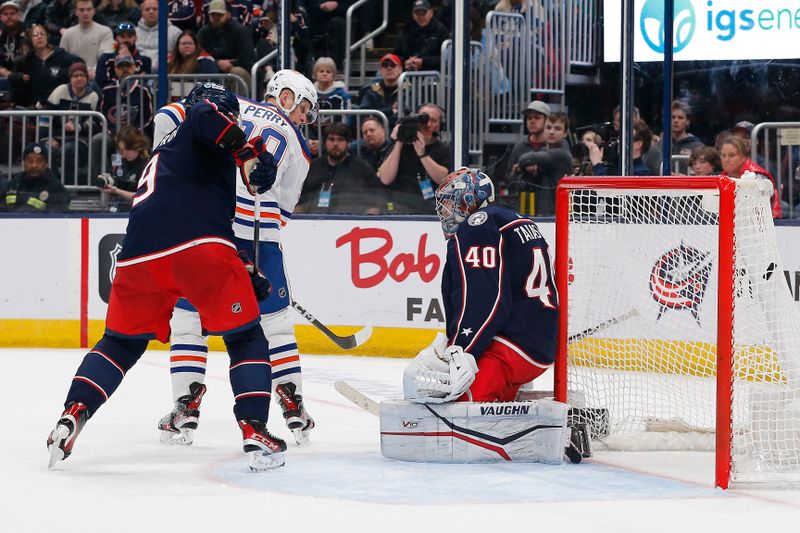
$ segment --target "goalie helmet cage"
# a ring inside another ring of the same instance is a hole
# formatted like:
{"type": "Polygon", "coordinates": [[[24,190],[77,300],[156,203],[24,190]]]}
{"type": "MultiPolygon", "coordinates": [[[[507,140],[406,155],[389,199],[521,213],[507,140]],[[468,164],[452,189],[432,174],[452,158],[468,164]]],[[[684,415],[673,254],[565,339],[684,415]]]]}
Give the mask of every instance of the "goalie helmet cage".
{"type": "Polygon", "coordinates": [[[715,450],[715,484],[721,488],[739,486],[800,487],[800,314],[788,288],[779,259],[769,200],[772,189],[769,181],[747,176],[740,179],[713,177],[565,177],[558,186],[556,213],[556,279],[561,308],[555,376],[555,399],[569,402],[589,426],[593,438],[614,449],[715,450]]]}

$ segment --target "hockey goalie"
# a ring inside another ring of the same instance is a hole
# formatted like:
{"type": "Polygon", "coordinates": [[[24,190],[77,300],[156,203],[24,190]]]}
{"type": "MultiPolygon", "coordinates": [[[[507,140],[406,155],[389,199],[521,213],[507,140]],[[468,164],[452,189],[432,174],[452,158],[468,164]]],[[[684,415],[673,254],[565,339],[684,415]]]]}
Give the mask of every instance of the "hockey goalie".
{"type": "Polygon", "coordinates": [[[447,254],[442,283],[447,335],[439,333],[433,343],[421,351],[404,372],[403,385],[405,400],[384,402],[380,404],[381,449],[385,457],[409,461],[460,463],[519,461],[560,464],[566,454],[574,463],[591,454],[585,428],[567,425],[569,406],[550,400],[515,402],[519,387],[544,373],[554,362],[558,321],[558,299],[551,268],[548,245],[534,222],[505,207],[493,206],[494,192],[491,180],[482,172],[462,167],[446,177],[436,192],[436,210],[447,239],[447,254]]]}

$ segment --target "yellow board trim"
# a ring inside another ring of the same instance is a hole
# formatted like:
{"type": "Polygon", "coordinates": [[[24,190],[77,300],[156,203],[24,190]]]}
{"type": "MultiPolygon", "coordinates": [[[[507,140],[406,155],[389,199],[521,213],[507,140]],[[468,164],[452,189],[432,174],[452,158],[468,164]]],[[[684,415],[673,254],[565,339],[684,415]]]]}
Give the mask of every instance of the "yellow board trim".
{"type": "MultiPolygon", "coordinates": [[[[372,336],[363,346],[350,350],[343,350],[337,346],[312,325],[296,325],[295,330],[300,354],[325,354],[406,358],[416,356],[419,351],[430,344],[435,336],[437,330],[417,328],[402,328],[374,327],[372,336]]],[[[75,348],[80,348],[80,320],[8,319],[1,319],[0,324],[0,347],[75,348]]],[[[88,334],[89,346],[93,346],[101,338],[104,331],[104,320],[90,320],[88,326],[88,334]]],[[[357,332],[361,327],[336,326],[329,328],[338,335],[347,335],[357,332]]],[[[209,343],[210,350],[225,351],[221,337],[211,337],[209,343]]],[[[153,340],[148,349],[168,349],[168,345],[153,340]]]]}

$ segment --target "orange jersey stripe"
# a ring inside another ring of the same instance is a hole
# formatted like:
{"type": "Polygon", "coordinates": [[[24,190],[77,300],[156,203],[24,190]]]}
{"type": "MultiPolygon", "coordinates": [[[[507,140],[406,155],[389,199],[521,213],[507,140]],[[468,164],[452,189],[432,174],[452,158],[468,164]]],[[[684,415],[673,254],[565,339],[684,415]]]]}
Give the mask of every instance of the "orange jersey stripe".
{"type": "Polygon", "coordinates": [[[285,364],[292,362],[299,362],[300,359],[298,354],[293,356],[290,356],[279,359],[272,361],[272,365],[275,366],[285,364]]]}
{"type": "Polygon", "coordinates": [[[169,107],[175,110],[180,116],[182,120],[185,119],[185,111],[183,107],[174,103],[168,105],[168,108],[169,107]]]}
{"type": "Polygon", "coordinates": [[[206,363],[207,357],[197,356],[171,356],[170,359],[171,362],[184,361],[193,361],[206,363]]]}

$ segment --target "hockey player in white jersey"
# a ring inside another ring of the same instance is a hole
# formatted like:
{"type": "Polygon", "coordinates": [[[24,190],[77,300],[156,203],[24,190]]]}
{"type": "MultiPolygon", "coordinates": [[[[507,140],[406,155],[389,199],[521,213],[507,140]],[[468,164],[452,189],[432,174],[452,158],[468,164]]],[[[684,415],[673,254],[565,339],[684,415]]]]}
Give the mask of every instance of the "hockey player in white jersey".
{"type": "MultiPolygon", "coordinates": [[[[288,221],[298,200],[309,166],[310,155],[304,139],[297,127],[315,121],[317,111],[317,93],[311,81],[296,71],[286,69],[278,72],[270,79],[265,95],[266,103],[259,103],[240,97],[240,123],[248,139],[261,135],[267,148],[273,155],[278,167],[277,178],[269,192],[259,195],[259,248],[258,267],[270,281],[272,288],[271,296],[261,303],[261,323],[269,343],[273,383],[276,398],[288,426],[298,444],[306,443],[314,423],[303,404],[300,361],[289,310],[291,300],[280,241],[280,230],[288,221]]],[[[175,308],[171,323],[172,332],[170,361],[174,407],[158,424],[162,442],[191,444],[198,423],[200,402],[205,391],[204,383],[207,354],[207,341],[201,329],[199,316],[189,302],[181,299],[175,308]]],[[[244,250],[253,258],[255,199],[244,186],[237,185],[237,205],[233,224],[237,248],[244,250]]],[[[154,147],[158,145],[183,120],[183,105],[178,102],[163,107],[155,116],[154,147]]]]}

